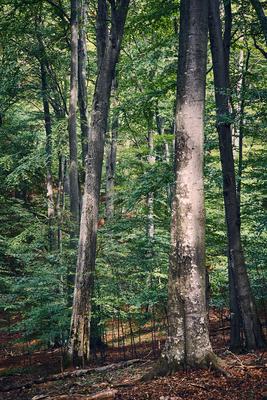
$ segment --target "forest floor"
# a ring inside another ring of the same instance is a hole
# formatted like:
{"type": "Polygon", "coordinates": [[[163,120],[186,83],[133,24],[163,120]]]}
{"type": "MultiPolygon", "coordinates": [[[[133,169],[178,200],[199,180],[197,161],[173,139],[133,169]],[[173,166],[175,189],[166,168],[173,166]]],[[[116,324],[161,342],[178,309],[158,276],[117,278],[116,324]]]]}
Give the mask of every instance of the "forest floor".
{"type": "Polygon", "coordinates": [[[0,332],[0,400],[100,400],[104,399],[127,400],[180,400],[184,399],[191,400],[262,400],[267,399],[267,353],[262,351],[239,355],[235,355],[227,350],[225,329],[212,325],[211,337],[215,351],[226,363],[227,376],[211,370],[181,371],[171,376],[160,378],[147,382],[141,382],[140,378],[152,368],[163,344],[164,340],[157,341],[157,348],[151,346],[151,342],[143,342],[136,345],[134,355],[131,346],[125,346],[124,350],[116,348],[108,349],[105,360],[98,359],[82,370],[66,368],[63,372],[62,350],[56,349],[33,351],[30,355],[17,348],[11,350],[8,336],[0,332]]]}

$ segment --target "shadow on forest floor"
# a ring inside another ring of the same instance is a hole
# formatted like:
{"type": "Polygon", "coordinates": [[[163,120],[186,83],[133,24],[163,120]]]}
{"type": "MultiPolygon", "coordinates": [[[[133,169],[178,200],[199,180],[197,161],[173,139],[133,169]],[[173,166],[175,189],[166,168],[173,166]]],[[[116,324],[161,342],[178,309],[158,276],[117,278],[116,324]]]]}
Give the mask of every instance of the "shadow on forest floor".
{"type": "Polygon", "coordinates": [[[10,345],[5,346],[9,339],[6,335],[0,333],[0,400],[42,400],[62,400],[91,399],[144,400],[150,399],[161,400],[221,400],[260,400],[267,399],[267,354],[263,352],[257,352],[241,355],[235,355],[227,350],[228,332],[228,325],[222,326],[219,320],[214,317],[211,321],[211,338],[216,353],[227,362],[226,368],[232,377],[226,377],[212,371],[206,370],[179,372],[171,376],[144,383],[138,381],[142,375],[150,370],[164,343],[164,339],[160,335],[153,345],[148,341],[136,343],[134,353],[132,346],[128,345],[123,348],[108,348],[105,359],[98,358],[88,366],[87,372],[78,377],[75,369],[72,375],[71,368],[63,370],[63,354],[62,349],[53,349],[34,351],[28,354],[17,348],[12,352],[10,345]],[[122,360],[129,360],[137,357],[139,361],[132,363],[123,363],[122,360]],[[92,397],[92,394],[107,396],[112,397],[92,397]],[[101,369],[100,364],[109,366],[101,369]],[[54,376],[57,380],[52,380],[54,376]]]}

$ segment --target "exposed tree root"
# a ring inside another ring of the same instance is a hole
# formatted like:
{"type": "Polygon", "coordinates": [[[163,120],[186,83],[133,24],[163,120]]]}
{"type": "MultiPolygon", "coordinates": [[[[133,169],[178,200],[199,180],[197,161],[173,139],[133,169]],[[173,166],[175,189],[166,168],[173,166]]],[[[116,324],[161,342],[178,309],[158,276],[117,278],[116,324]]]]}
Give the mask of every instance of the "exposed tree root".
{"type": "Polygon", "coordinates": [[[188,363],[185,361],[181,363],[171,362],[170,364],[165,358],[161,357],[154,366],[151,371],[150,371],[141,377],[141,381],[148,381],[160,377],[165,376],[169,376],[177,372],[182,370],[197,369],[211,369],[215,371],[219,372],[229,378],[232,375],[227,371],[225,369],[225,363],[218,357],[212,352],[207,354],[207,355],[204,359],[193,364],[192,362],[188,363]]]}

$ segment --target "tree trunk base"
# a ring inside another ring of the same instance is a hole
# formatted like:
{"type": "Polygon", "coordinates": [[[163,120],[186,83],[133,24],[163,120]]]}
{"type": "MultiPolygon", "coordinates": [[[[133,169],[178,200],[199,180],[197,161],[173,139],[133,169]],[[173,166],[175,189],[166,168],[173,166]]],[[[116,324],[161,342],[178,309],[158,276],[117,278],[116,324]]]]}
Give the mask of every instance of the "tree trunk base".
{"type": "Polygon", "coordinates": [[[230,375],[225,369],[225,363],[218,357],[213,352],[209,352],[204,359],[193,362],[191,361],[184,360],[181,362],[168,362],[165,358],[161,357],[154,366],[151,371],[146,374],[142,376],[141,381],[145,382],[154,379],[158,377],[169,376],[179,371],[186,371],[192,369],[211,369],[229,377],[230,375]]]}

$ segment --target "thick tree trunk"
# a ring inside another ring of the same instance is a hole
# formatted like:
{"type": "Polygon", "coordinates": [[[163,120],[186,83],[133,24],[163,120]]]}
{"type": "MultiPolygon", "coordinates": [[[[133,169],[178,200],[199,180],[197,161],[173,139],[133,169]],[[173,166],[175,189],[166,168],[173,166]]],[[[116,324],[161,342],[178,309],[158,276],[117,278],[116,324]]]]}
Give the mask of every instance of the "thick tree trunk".
{"type": "MultiPolygon", "coordinates": [[[[238,212],[238,204],[236,190],[235,172],[234,165],[229,108],[229,61],[228,54],[225,50],[222,34],[219,6],[219,0],[209,0],[209,27],[214,74],[215,94],[217,113],[217,128],[219,136],[220,155],[221,159],[223,179],[223,190],[227,228],[229,259],[229,277],[234,279],[230,284],[230,295],[232,296],[233,287],[231,285],[234,285],[238,304],[231,305],[231,311],[236,312],[240,307],[247,348],[250,349],[264,346],[264,339],[259,319],[258,320],[254,301],[250,287],[241,244],[240,229],[240,224],[238,212]]],[[[234,324],[230,326],[233,330],[232,335],[233,337],[236,326],[235,315],[231,315],[234,324]]],[[[231,12],[228,8],[227,13],[231,12]]]]}
{"type": "Polygon", "coordinates": [[[85,161],[88,149],[89,123],[87,97],[87,63],[88,65],[87,56],[86,32],[88,0],[80,0],[79,9],[79,28],[78,51],[78,98],[80,114],[81,135],[82,145],[82,156],[83,164],[85,167],[85,161]]]}
{"type": "Polygon", "coordinates": [[[258,18],[261,25],[262,30],[265,38],[266,46],[267,44],[267,18],[264,12],[264,10],[263,5],[262,5],[260,0],[250,0],[252,5],[256,12],[258,18]]]}
{"type": "Polygon", "coordinates": [[[72,218],[72,225],[73,223],[72,232],[73,232],[72,236],[77,236],[79,230],[80,212],[79,187],[78,176],[77,144],[77,118],[76,113],[78,93],[78,0],[71,0],[71,63],[70,86],[69,118],[68,124],[69,134],[69,139],[70,163],[69,168],[70,190],[70,207],[72,218]]]}
{"type": "MultiPolygon", "coordinates": [[[[70,336],[69,351],[74,364],[82,364],[89,359],[90,347],[90,330],[91,310],[92,306],[91,301],[93,288],[96,253],[96,244],[99,200],[103,159],[105,136],[107,125],[112,80],[115,75],[115,70],[119,55],[124,28],[129,2],[129,0],[123,0],[117,7],[111,1],[111,26],[108,38],[104,39],[105,47],[103,57],[99,63],[99,71],[96,83],[92,109],[90,130],[88,148],[88,154],[86,162],[86,173],[82,212],[75,284],[70,336]]],[[[98,0],[99,7],[98,10],[100,12],[106,4],[106,0],[98,0]]],[[[104,21],[107,21],[106,15],[104,15],[104,21]]]]}
{"type": "Polygon", "coordinates": [[[171,242],[171,248],[169,272],[168,301],[169,333],[159,366],[159,373],[170,373],[180,368],[195,367],[205,367],[217,362],[209,340],[205,294],[205,253],[204,249],[205,235],[204,189],[203,182],[203,120],[205,96],[206,57],[207,49],[208,13],[208,0],[182,0],[180,7],[180,33],[178,78],[176,118],[175,175],[175,186],[172,207],[171,242]]]}
{"type": "Polygon", "coordinates": [[[118,113],[116,109],[117,103],[116,93],[117,89],[116,77],[113,81],[112,85],[113,99],[114,113],[111,124],[111,138],[108,150],[106,166],[106,210],[105,212],[107,220],[110,220],[114,215],[114,196],[115,176],[116,164],[117,146],[118,128],[119,126],[118,113]]]}

